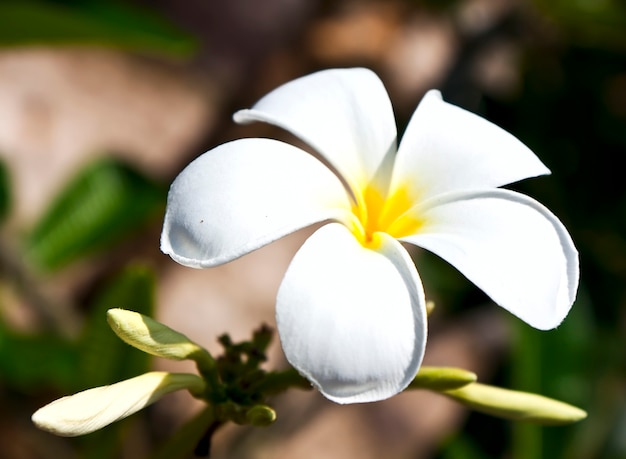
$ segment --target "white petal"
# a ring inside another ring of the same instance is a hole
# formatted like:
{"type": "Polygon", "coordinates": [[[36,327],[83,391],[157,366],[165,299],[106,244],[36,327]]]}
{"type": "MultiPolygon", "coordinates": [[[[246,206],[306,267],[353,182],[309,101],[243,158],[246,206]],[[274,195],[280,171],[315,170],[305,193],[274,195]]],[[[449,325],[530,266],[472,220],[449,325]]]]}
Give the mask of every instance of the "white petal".
{"type": "Polygon", "coordinates": [[[418,106],[402,138],[394,167],[393,188],[404,187],[408,184],[414,188],[415,196],[423,200],[445,192],[471,189],[497,187],[527,178],[550,173],[533,152],[515,137],[492,123],[472,113],[443,101],[438,91],[429,91],[418,106]]]}
{"type": "Polygon", "coordinates": [[[289,82],[266,95],[249,110],[240,110],[233,118],[240,123],[263,121],[280,127],[294,134],[315,149],[335,168],[352,187],[362,187],[377,173],[384,175],[381,165],[386,158],[384,169],[388,173],[396,151],[396,129],[391,103],[382,82],[372,71],[361,68],[324,70],[289,82]]]}
{"type": "Polygon", "coordinates": [[[281,343],[289,362],[314,384],[327,398],[339,403],[369,402],[388,398],[403,390],[412,380],[420,366],[426,341],[426,317],[424,296],[420,279],[406,251],[397,241],[382,233],[376,233],[380,239],[376,250],[364,249],[346,228],[339,224],[332,223],[322,227],[309,238],[295,256],[279,289],[276,316],[281,343]]]}
{"type": "Polygon", "coordinates": [[[161,250],[183,265],[200,268],[218,265],[232,260],[306,226],[325,220],[350,218],[350,197],[338,178],[319,161],[296,147],[270,139],[242,139],[221,145],[199,157],[184,169],[172,184],[169,194],[161,242],[161,250]]]}
{"type": "Polygon", "coordinates": [[[75,436],[87,434],[98,430],[107,425],[131,415],[158,400],[167,393],[183,389],[191,389],[195,392],[200,392],[203,388],[204,382],[198,376],[190,374],[180,374],[161,372],[151,372],[112,385],[94,388],[80,392],[74,395],[61,398],[43,407],[33,414],[32,420],[39,428],[61,436],[75,436]]]}
{"type": "Polygon", "coordinates": [[[448,194],[431,201],[431,207],[422,210],[421,216],[424,223],[417,234],[401,239],[424,248],[440,256],[454,266],[496,302],[535,328],[548,329],[556,327],[567,315],[576,296],[579,275],[578,254],[567,231],[556,217],[538,202],[521,194],[506,190],[492,190],[448,194]]]}

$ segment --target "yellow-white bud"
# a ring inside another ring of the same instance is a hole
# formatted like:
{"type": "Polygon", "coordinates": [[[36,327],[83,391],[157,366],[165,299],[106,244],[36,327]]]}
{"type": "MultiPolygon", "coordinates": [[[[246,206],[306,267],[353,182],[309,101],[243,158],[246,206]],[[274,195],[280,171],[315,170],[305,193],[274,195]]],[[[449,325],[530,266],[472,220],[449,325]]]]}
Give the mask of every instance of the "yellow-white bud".
{"type": "Polygon", "coordinates": [[[128,416],[155,402],[168,393],[187,388],[192,394],[201,394],[206,384],[198,375],[181,373],[151,372],[139,376],[110,385],[89,389],[70,396],[63,397],[41,408],[33,414],[32,419],[37,427],[60,436],[77,436],[87,434],[100,429],[105,426],[128,416]]]}
{"type": "Polygon", "coordinates": [[[147,353],[156,356],[177,360],[192,359],[196,360],[201,355],[206,359],[208,352],[182,334],[144,315],[131,311],[120,309],[110,309],[107,313],[108,322],[113,331],[124,341],[130,345],[147,353]]]}

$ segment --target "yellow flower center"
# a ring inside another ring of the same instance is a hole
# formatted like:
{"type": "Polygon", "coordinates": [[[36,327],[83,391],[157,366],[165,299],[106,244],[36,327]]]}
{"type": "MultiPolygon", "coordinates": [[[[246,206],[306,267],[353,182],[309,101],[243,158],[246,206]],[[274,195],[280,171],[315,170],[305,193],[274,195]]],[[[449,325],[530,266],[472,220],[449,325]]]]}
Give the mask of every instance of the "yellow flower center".
{"type": "Polygon", "coordinates": [[[357,220],[353,232],[362,245],[369,247],[377,244],[376,233],[383,232],[397,239],[417,232],[425,220],[415,216],[413,212],[407,212],[416,204],[415,195],[410,192],[408,186],[396,188],[392,193],[387,196],[373,185],[368,185],[362,192],[358,203],[354,205],[353,212],[357,220]]]}

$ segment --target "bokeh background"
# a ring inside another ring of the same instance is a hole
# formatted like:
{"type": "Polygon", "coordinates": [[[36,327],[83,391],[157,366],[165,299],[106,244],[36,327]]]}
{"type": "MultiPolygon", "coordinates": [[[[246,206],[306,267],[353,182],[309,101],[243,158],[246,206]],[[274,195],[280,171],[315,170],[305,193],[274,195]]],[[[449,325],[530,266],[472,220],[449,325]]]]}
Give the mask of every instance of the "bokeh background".
{"type": "MultiPolygon", "coordinates": [[[[446,99],[496,122],[529,145],[554,174],[512,185],[547,205],[568,227],[580,251],[582,279],[577,301],[567,320],[554,332],[536,332],[498,308],[451,267],[425,252],[414,253],[429,298],[438,305],[431,317],[427,364],[454,365],[476,371],[482,381],[551,396],[587,409],[590,418],[570,427],[541,427],[507,422],[465,410],[442,396],[423,392],[404,393],[378,404],[336,406],[313,391],[292,391],[274,400],[279,421],[263,430],[228,425],[215,436],[212,458],[256,458],[617,459],[626,458],[626,364],[623,338],[626,331],[626,189],[623,164],[626,147],[626,5],[618,0],[387,0],[245,0],[209,1],[1,0],[0,15],[0,458],[148,458],[161,442],[200,408],[187,393],[172,394],[143,412],[85,438],[64,439],[36,430],[29,420],[33,411],[57,397],[93,386],[111,383],[153,368],[192,372],[192,366],[149,359],[119,341],[106,326],[105,309],[121,307],[148,313],[218,353],[217,336],[228,331],[235,340],[245,340],[260,323],[273,324],[273,303],[280,278],[296,249],[312,230],[307,229],[222,267],[199,271],[180,267],[157,250],[168,184],[189,161],[220,142],[244,136],[287,137],[269,126],[235,127],[230,115],[285,81],[325,67],[366,66],[376,71],[387,86],[401,133],[425,90],[439,88],[446,99]]],[[[277,342],[271,346],[268,369],[286,366],[277,342]]]]}

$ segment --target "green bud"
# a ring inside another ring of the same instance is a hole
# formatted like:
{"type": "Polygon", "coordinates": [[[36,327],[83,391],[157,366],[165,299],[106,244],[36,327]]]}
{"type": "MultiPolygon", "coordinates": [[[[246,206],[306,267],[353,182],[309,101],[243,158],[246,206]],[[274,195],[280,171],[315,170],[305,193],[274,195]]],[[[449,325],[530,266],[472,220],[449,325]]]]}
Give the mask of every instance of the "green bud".
{"type": "Polygon", "coordinates": [[[255,405],[246,412],[246,419],[248,423],[254,426],[258,427],[262,427],[267,426],[273,423],[276,419],[276,414],[274,410],[270,407],[266,405],[255,405]]]}
{"type": "Polygon", "coordinates": [[[208,352],[182,334],[144,315],[131,311],[120,309],[110,309],[107,313],[107,319],[110,326],[117,336],[128,344],[149,354],[175,360],[191,359],[196,361],[209,359],[213,360],[208,352]]]}
{"type": "Polygon", "coordinates": [[[472,372],[463,369],[450,367],[433,367],[423,366],[408,387],[410,389],[428,389],[436,391],[444,391],[459,388],[475,382],[477,378],[476,374],[472,372]]]}
{"type": "Polygon", "coordinates": [[[270,327],[264,324],[254,331],[252,341],[253,345],[260,351],[264,353],[272,339],[273,331],[270,327]]]}
{"type": "Polygon", "coordinates": [[[457,389],[444,391],[442,393],[475,410],[507,419],[527,421],[545,425],[563,425],[579,421],[587,417],[587,412],[566,403],[535,394],[505,389],[478,383],[473,383],[457,389]]]}

